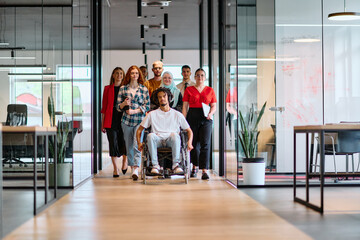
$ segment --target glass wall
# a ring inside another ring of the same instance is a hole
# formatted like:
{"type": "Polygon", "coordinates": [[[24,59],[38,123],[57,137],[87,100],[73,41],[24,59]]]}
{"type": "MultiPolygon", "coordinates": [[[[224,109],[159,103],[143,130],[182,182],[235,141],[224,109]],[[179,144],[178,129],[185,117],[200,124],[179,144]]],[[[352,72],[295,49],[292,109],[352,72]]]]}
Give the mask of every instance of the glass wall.
{"type": "MultiPolygon", "coordinates": [[[[258,155],[265,158],[265,165],[266,177],[265,185],[292,184],[293,158],[293,127],[299,125],[308,125],[334,123],[344,121],[357,122],[360,116],[358,112],[353,110],[360,104],[360,87],[357,80],[360,73],[356,67],[359,60],[358,54],[360,36],[358,32],[360,20],[346,21],[333,21],[328,19],[328,14],[343,11],[343,2],[332,0],[316,1],[284,0],[264,1],[239,0],[235,1],[227,0],[226,35],[226,64],[228,68],[226,81],[228,96],[226,101],[228,114],[232,111],[230,107],[234,106],[234,117],[237,110],[241,111],[246,119],[246,114],[251,107],[258,113],[264,103],[267,103],[259,128],[258,155]],[[235,42],[238,46],[231,46],[235,42]]],[[[227,119],[226,144],[226,168],[227,178],[239,186],[244,185],[242,175],[242,160],[243,154],[241,148],[231,142],[231,130],[227,119]]],[[[304,159],[297,162],[297,168],[300,173],[305,171],[305,153],[297,150],[297,159],[304,159]]],[[[346,1],[346,11],[356,12],[360,11],[360,3],[356,1],[346,1]]],[[[345,157],[341,161],[341,156],[337,156],[337,171],[345,171],[346,165],[345,157]]],[[[304,141],[298,141],[296,148],[305,149],[304,141]]],[[[334,171],[334,166],[328,163],[325,171],[334,171]]],[[[235,120],[234,125],[240,124],[235,120]]]]}
{"type": "MultiPolygon", "coordinates": [[[[48,127],[53,126],[58,128],[56,135],[58,140],[57,167],[57,197],[61,197],[72,188],[91,175],[91,97],[90,92],[91,74],[91,61],[90,6],[88,1],[84,0],[73,1],[65,0],[59,1],[55,6],[53,1],[44,0],[25,5],[14,5],[12,1],[1,3],[0,8],[1,23],[0,28],[0,74],[2,87],[0,91],[0,117],[4,125],[24,125],[29,127],[38,126],[48,127]],[[25,106],[26,114],[21,113],[21,121],[17,121],[20,113],[8,113],[10,103],[16,106],[25,106]]],[[[49,161],[47,172],[45,162],[45,137],[38,138],[38,156],[34,161],[34,151],[32,138],[29,134],[16,135],[6,134],[2,143],[3,155],[2,173],[4,178],[3,185],[3,217],[7,219],[3,224],[4,235],[33,216],[35,207],[36,211],[41,211],[45,205],[55,199],[54,178],[54,142],[52,138],[49,142],[49,161]],[[34,176],[36,176],[37,188],[34,187],[34,176]],[[49,184],[49,190],[44,186],[47,180],[49,184]]]]}
{"type": "Polygon", "coordinates": [[[73,175],[74,180],[73,185],[75,186],[91,176],[92,172],[92,155],[91,118],[92,105],[91,96],[91,70],[92,57],[91,50],[91,2],[84,0],[77,0],[73,2],[73,45],[72,58],[73,64],[72,68],[65,66],[60,70],[69,75],[65,78],[71,77],[73,80],[69,91],[64,88],[64,92],[70,92],[73,100],[71,105],[68,107],[72,108],[73,127],[72,132],[72,150],[73,166],[74,170],[73,175]]]}
{"type": "MultiPolygon", "coordinates": [[[[219,88],[220,84],[222,84],[219,78],[219,21],[218,12],[219,10],[218,1],[212,1],[212,10],[211,14],[212,21],[212,53],[211,51],[212,57],[212,77],[213,87],[216,93],[216,95],[219,99],[219,88]]],[[[218,175],[219,173],[219,131],[213,131],[213,169],[218,175]]],[[[214,125],[214,129],[220,129],[219,124],[219,115],[215,113],[214,120],[215,118],[214,125]]],[[[217,110],[218,112],[220,103],[218,99],[217,110]]]]}
{"type": "Polygon", "coordinates": [[[238,178],[237,147],[237,111],[238,107],[237,100],[237,76],[236,78],[237,71],[236,67],[237,51],[237,32],[236,28],[237,0],[227,0],[225,6],[225,63],[226,69],[225,76],[226,88],[225,86],[226,96],[226,122],[225,145],[225,168],[226,170],[225,177],[230,181],[237,185],[238,178]]]}

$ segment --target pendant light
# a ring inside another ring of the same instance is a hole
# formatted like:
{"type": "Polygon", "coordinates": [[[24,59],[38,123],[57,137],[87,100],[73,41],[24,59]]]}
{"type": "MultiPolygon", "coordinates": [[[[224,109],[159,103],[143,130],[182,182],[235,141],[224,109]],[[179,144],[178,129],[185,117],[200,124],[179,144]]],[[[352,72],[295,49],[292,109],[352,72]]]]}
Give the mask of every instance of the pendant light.
{"type": "Polygon", "coordinates": [[[356,20],[360,20],[360,13],[358,12],[347,12],[346,9],[346,0],[344,0],[344,12],[341,12],[331,13],[328,15],[328,19],[334,21],[343,21],[356,20]]]}
{"type": "Polygon", "coordinates": [[[168,15],[166,12],[164,15],[164,30],[168,30],[168,15]]]}
{"type": "Polygon", "coordinates": [[[141,32],[140,36],[141,34],[141,40],[144,40],[144,36],[145,30],[144,29],[144,25],[142,24],[140,29],[141,29],[140,33],[141,32]]]}
{"type": "Polygon", "coordinates": [[[141,18],[142,16],[142,0],[138,0],[137,3],[137,18],[141,18]]]}

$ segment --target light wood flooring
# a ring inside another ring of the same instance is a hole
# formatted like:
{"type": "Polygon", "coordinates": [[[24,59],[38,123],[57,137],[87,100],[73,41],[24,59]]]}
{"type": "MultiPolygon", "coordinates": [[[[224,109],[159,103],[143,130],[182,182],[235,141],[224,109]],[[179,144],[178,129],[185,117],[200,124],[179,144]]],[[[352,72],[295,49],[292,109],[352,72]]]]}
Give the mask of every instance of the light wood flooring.
{"type": "Polygon", "coordinates": [[[88,240],[97,239],[167,239],[182,239],[193,240],[206,239],[210,240],[239,239],[311,239],[309,236],[244,193],[232,187],[220,178],[211,175],[211,181],[203,181],[199,178],[190,180],[189,184],[183,184],[183,180],[178,179],[161,181],[148,185],[143,185],[141,181],[135,182],[129,179],[129,173],[117,179],[112,178],[112,172],[110,167],[64,197],[34,218],[28,221],[7,236],[4,240],[17,239],[48,239],[75,240],[84,239],[88,240]]]}

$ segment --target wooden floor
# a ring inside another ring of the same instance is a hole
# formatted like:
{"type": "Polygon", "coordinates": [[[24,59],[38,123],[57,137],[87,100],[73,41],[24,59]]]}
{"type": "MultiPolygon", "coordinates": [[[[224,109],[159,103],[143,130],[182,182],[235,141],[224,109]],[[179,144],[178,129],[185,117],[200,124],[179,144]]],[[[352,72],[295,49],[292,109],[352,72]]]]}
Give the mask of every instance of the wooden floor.
{"type": "Polygon", "coordinates": [[[232,187],[221,179],[213,176],[209,182],[194,178],[186,185],[180,180],[176,179],[157,184],[144,185],[140,182],[133,182],[128,175],[113,180],[111,169],[108,169],[58,201],[36,217],[30,220],[3,239],[60,239],[64,240],[95,239],[175,239],[197,240],[202,239],[215,240],[233,239],[311,239],[307,235],[254,200],[244,193],[232,187]]]}

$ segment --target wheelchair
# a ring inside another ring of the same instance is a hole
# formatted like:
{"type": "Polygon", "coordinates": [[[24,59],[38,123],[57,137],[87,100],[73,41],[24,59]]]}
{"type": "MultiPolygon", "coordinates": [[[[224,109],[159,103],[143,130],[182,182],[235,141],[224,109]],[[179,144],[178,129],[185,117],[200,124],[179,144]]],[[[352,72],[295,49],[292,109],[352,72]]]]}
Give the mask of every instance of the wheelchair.
{"type": "Polygon", "coordinates": [[[185,185],[190,177],[190,158],[189,153],[187,150],[187,145],[188,137],[186,131],[181,131],[180,134],[181,141],[180,154],[180,162],[179,167],[183,168],[183,173],[179,174],[173,173],[172,168],[172,149],[169,147],[161,147],[157,149],[158,157],[159,164],[161,168],[158,174],[152,174],[151,172],[152,166],[150,154],[147,144],[147,136],[150,132],[149,129],[144,129],[143,142],[144,144],[142,154],[142,176],[143,184],[146,184],[148,179],[157,177],[159,179],[171,178],[171,176],[184,176],[185,185]]]}

